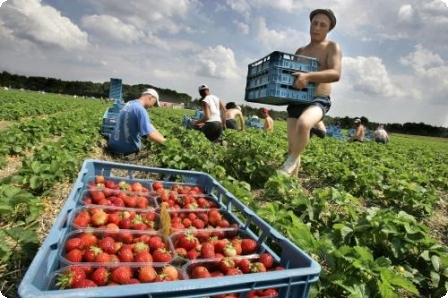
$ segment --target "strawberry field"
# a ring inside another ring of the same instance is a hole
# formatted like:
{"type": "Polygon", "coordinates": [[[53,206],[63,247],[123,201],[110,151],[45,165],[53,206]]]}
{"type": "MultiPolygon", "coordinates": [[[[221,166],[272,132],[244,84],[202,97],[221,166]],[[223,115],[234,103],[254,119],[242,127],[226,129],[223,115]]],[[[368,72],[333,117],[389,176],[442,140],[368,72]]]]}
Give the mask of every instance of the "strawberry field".
{"type": "MultiPolygon", "coordinates": [[[[277,175],[275,170],[284,162],[287,147],[285,122],[276,121],[275,132],[270,134],[258,129],[248,128],[242,132],[225,130],[227,146],[213,145],[199,132],[182,128],[183,114],[194,115],[193,111],[158,108],[150,111],[153,123],[169,140],[163,145],[145,142],[145,149],[132,164],[182,170],[191,170],[208,173],[261,218],[317,261],[322,266],[319,281],[311,287],[310,297],[442,297],[448,292],[448,162],[448,141],[403,135],[392,135],[390,145],[349,143],[330,138],[322,139],[312,138],[302,158],[302,169],[297,179],[277,175]]],[[[85,159],[92,159],[130,163],[112,157],[103,151],[106,143],[100,134],[102,118],[107,106],[103,101],[77,98],[62,95],[0,90],[0,177],[0,290],[5,297],[18,297],[17,290],[23,276],[62,208],[85,159]]],[[[121,206],[102,208],[103,213],[86,208],[83,212],[96,217],[98,227],[111,223],[103,223],[105,215],[115,219],[117,227],[131,230],[132,242],[139,242],[142,229],[156,234],[163,221],[150,207],[153,201],[140,202],[143,212],[132,214],[133,221],[120,223],[116,217],[131,217],[117,212],[114,208],[136,207],[137,203],[126,197],[121,206]]],[[[172,276],[180,280],[185,272],[163,266],[152,266],[144,269],[139,268],[144,280],[172,276]]],[[[178,214],[170,224],[171,228],[179,230],[193,225],[199,214],[187,215],[178,214]]],[[[201,264],[188,269],[188,275],[200,278],[211,278],[201,264]]],[[[185,235],[171,242],[171,249],[190,258],[184,250],[185,235]]],[[[227,215],[207,214],[215,225],[227,215]]],[[[95,225],[80,218],[77,222],[80,228],[95,225]]],[[[235,252],[222,249],[217,252],[226,257],[233,257],[235,252]]],[[[214,269],[236,265],[227,260],[214,269]]],[[[253,297],[268,297],[268,293],[253,293],[253,297]]],[[[258,270],[265,270],[259,265],[245,265],[258,270]]],[[[261,263],[260,259],[250,259],[250,263],[261,263]]],[[[203,255],[211,256],[205,245],[203,255]]],[[[140,193],[145,185],[136,185],[140,193]]],[[[154,242],[161,235],[153,234],[154,242]]],[[[228,234],[224,241],[233,241],[228,234]]],[[[95,181],[96,186],[107,181],[95,181]]],[[[151,185],[155,191],[161,187],[151,185]]],[[[73,239],[82,237],[74,233],[73,239]]]]}

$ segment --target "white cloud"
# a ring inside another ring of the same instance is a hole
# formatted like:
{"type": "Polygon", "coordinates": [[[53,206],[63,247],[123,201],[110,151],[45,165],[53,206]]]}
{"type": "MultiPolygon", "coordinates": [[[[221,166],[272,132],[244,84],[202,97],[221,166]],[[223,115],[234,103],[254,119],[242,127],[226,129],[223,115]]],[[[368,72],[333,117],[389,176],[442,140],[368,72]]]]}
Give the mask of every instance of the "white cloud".
{"type": "Polygon", "coordinates": [[[210,47],[197,54],[195,58],[195,63],[197,68],[196,73],[202,76],[208,76],[227,79],[234,79],[240,77],[238,73],[235,59],[233,51],[220,45],[214,48],[210,47]]]}
{"type": "Polygon", "coordinates": [[[309,40],[309,34],[307,33],[301,32],[291,28],[287,28],[283,30],[268,29],[267,23],[265,19],[260,17],[254,20],[254,29],[256,33],[256,38],[266,49],[271,50],[278,50],[286,52],[294,52],[299,46],[306,44],[309,40]]]}
{"type": "Polygon", "coordinates": [[[406,96],[405,92],[395,86],[390,77],[385,66],[380,58],[376,57],[358,57],[354,58],[348,57],[344,57],[342,65],[343,72],[342,75],[342,79],[347,86],[355,92],[364,93],[375,96],[384,96],[393,98],[406,96]]]}
{"type": "Polygon", "coordinates": [[[444,62],[440,55],[436,54],[429,50],[424,48],[421,44],[415,45],[415,51],[405,56],[400,58],[400,62],[404,65],[409,66],[413,69],[418,73],[425,72],[428,67],[435,66],[443,66],[444,62]]]}
{"type": "Polygon", "coordinates": [[[235,21],[232,22],[236,25],[237,29],[237,31],[242,34],[245,35],[249,34],[250,28],[249,30],[249,26],[246,23],[235,21]]]}
{"type": "Polygon", "coordinates": [[[62,16],[60,12],[51,7],[46,5],[42,5],[40,0],[9,0],[2,8],[1,14],[4,27],[12,31],[17,41],[26,40],[33,43],[40,44],[45,47],[60,47],[68,50],[73,49],[81,49],[86,48],[88,44],[87,39],[87,34],[81,30],[66,17],[62,16]]]}
{"type": "Polygon", "coordinates": [[[90,33],[95,35],[99,37],[103,40],[112,40],[127,43],[131,43],[144,37],[145,35],[142,31],[137,29],[134,25],[124,23],[119,19],[115,17],[107,15],[90,15],[82,18],[81,23],[84,28],[88,29],[90,33]]]}

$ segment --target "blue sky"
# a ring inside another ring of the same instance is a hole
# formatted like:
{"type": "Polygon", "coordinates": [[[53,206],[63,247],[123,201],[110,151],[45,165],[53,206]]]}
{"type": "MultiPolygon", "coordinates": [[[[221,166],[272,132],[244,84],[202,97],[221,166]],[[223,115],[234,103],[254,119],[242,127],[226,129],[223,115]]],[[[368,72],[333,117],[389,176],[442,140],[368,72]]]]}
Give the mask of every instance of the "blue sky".
{"type": "MultiPolygon", "coordinates": [[[[276,50],[291,53],[309,42],[309,12],[316,8],[332,8],[338,20],[336,27],[327,37],[340,44],[343,55],[341,80],[333,84],[331,116],[365,116],[372,121],[393,123],[418,122],[448,127],[448,6],[441,0],[416,1],[380,0],[373,1],[347,0],[320,1],[316,0],[223,0],[219,1],[175,0],[69,0],[8,0],[0,6],[0,70],[17,74],[49,77],[71,80],[106,82],[112,77],[121,78],[124,84],[145,83],[182,92],[198,98],[197,86],[203,83],[209,85],[211,91],[225,102],[233,101],[244,105],[245,86],[248,64],[276,50]]],[[[286,106],[267,106],[279,110],[285,110],[286,106]]]]}

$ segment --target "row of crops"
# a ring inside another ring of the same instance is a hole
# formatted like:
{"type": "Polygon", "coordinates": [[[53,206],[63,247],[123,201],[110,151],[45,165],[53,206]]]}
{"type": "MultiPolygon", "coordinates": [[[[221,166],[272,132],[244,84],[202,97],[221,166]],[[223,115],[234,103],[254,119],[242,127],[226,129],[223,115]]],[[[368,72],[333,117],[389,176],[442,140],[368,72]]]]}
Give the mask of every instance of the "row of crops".
{"type": "MultiPolygon", "coordinates": [[[[318,261],[322,267],[320,280],[311,290],[310,297],[442,297],[448,290],[447,213],[445,209],[448,198],[448,166],[445,161],[448,154],[447,143],[392,136],[392,142],[386,146],[374,143],[354,144],[331,139],[312,139],[302,159],[302,170],[299,180],[277,175],[275,170],[283,163],[287,146],[285,123],[277,122],[274,134],[250,128],[242,132],[225,131],[226,147],[213,145],[199,132],[181,127],[182,115],[192,112],[159,108],[150,111],[154,123],[169,140],[163,145],[146,143],[145,157],[135,162],[144,165],[207,172],[270,224],[318,261]]],[[[9,107],[0,114],[0,121],[8,121],[9,125],[0,131],[0,164],[4,169],[8,164],[8,156],[17,155],[23,160],[20,169],[0,180],[0,273],[8,281],[1,284],[3,294],[7,289],[13,298],[20,280],[8,279],[7,273],[19,262],[25,265],[31,261],[41,241],[37,234],[39,216],[44,212],[43,196],[47,196],[55,183],[73,182],[83,162],[99,146],[101,122],[106,107],[103,102],[56,95],[6,91],[0,91],[0,105],[9,107]]]]}

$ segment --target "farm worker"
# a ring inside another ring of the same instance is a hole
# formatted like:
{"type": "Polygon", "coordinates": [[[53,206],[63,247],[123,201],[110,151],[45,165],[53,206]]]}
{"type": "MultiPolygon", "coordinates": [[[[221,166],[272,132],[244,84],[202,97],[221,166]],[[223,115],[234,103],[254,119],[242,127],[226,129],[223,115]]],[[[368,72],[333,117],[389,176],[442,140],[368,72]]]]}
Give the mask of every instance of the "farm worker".
{"type": "Polygon", "coordinates": [[[389,142],[389,139],[388,134],[384,128],[384,127],[381,123],[374,132],[373,135],[374,138],[377,143],[381,143],[385,144],[389,142]]]}
{"type": "Polygon", "coordinates": [[[282,166],[280,167],[279,172],[286,175],[296,175],[300,167],[300,161],[301,155],[309,141],[311,128],[316,128],[326,132],[325,126],[322,120],[324,116],[329,110],[331,106],[330,96],[331,90],[331,83],[339,81],[341,74],[341,63],[342,55],[340,47],[337,43],[327,39],[327,34],[336,26],[336,18],[333,12],[329,9],[316,9],[311,12],[309,16],[310,20],[310,42],[305,46],[298,48],[295,55],[302,55],[319,59],[319,66],[317,71],[305,73],[301,72],[292,73],[296,78],[293,87],[297,89],[305,88],[311,82],[315,83],[314,98],[310,103],[304,104],[289,104],[287,108],[288,115],[287,124],[288,150],[288,157],[282,166]]]}
{"type": "Polygon", "coordinates": [[[222,131],[225,126],[226,122],[226,110],[223,104],[218,97],[210,93],[209,87],[205,84],[201,84],[198,88],[199,93],[201,97],[200,101],[204,115],[201,119],[192,121],[193,128],[197,129],[203,132],[206,138],[212,142],[216,142],[221,140],[222,131]]]}
{"type": "Polygon", "coordinates": [[[152,124],[147,109],[156,106],[160,106],[158,93],[155,89],[149,88],[142,92],[139,98],[130,101],[125,104],[121,110],[116,124],[109,139],[108,148],[112,153],[125,156],[139,152],[141,148],[141,138],[145,137],[150,140],[159,143],[163,143],[166,139],[152,124]]]}
{"type": "Polygon", "coordinates": [[[231,129],[240,130],[244,130],[244,118],[240,108],[234,103],[236,102],[230,102],[225,105],[226,110],[226,128],[231,129]],[[236,120],[236,118],[238,118],[239,126],[236,120]]]}
{"type": "Polygon", "coordinates": [[[274,122],[272,118],[269,114],[269,110],[265,108],[263,108],[262,111],[262,115],[265,120],[264,123],[264,130],[269,131],[269,132],[274,130],[274,122]]]}
{"type": "Polygon", "coordinates": [[[348,140],[348,141],[357,142],[362,142],[364,141],[365,133],[366,130],[364,125],[362,123],[360,118],[355,118],[354,123],[355,128],[355,132],[348,140]]]}

